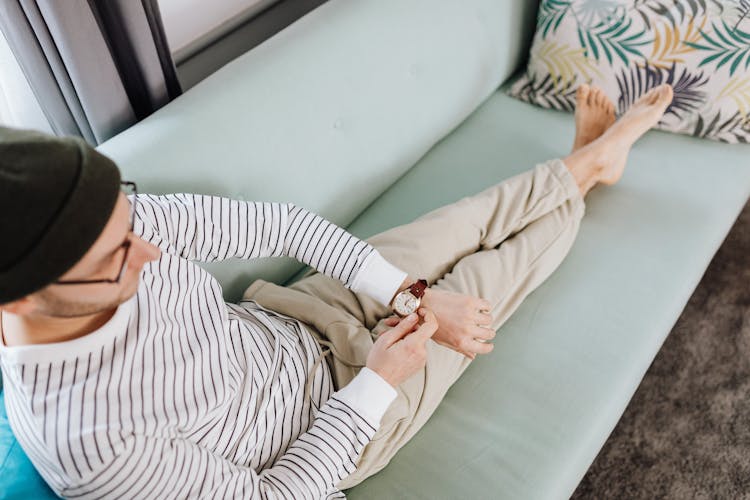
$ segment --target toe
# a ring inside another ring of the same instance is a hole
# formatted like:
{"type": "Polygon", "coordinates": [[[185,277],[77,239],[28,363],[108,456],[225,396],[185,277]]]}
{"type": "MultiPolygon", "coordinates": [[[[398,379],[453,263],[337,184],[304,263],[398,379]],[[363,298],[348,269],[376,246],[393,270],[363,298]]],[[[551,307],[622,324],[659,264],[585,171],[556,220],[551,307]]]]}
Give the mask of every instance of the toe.
{"type": "Polygon", "coordinates": [[[653,88],[643,93],[634,100],[630,107],[641,105],[646,105],[650,104],[651,96],[652,98],[653,88]]]}
{"type": "Polygon", "coordinates": [[[587,101],[588,105],[593,106],[595,102],[596,91],[593,89],[589,92],[587,101]]]}
{"type": "Polygon", "coordinates": [[[633,105],[644,104],[651,104],[656,89],[652,88],[640,95],[633,103],[633,105]]]}
{"type": "Polygon", "coordinates": [[[579,86],[577,90],[577,94],[576,96],[577,102],[581,104],[586,103],[590,90],[589,86],[588,85],[584,83],[579,86]]]}
{"type": "Polygon", "coordinates": [[[666,96],[665,92],[669,92],[665,89],[669,86],[664,85],[660,85],[653,88],[649,91],[649,104],[656,104],[660,102],[666,96]]]}
{"type": "Polygon", "coordinates": [[[671,85],[667,84],[666,84],[662,86],[661,93],[661,98],[666,102],[671,102],[673,97],[673,89],[671,85]]]}
{"type": "Polygon", "coordinates": [[[596,97],[597,101],[597,106],[601,108],[605,107],[604,106],[604,95],[601,89],[597,89],[597,93],[596,97]]]}

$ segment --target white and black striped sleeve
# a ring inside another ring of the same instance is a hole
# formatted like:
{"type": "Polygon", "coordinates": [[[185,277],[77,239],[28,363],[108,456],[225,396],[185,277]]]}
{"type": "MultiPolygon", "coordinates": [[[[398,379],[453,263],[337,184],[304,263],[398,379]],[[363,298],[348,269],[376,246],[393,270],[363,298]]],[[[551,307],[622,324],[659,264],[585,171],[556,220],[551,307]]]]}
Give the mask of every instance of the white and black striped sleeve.
{"type": "Polygon", "coordinates": [[[59,492],[64,497],[77,499],[100,498],[247,498],[318,499],[337,494],[336,485],[356,468],[356,461],[364,447],[374,436],[383,413],[395,396],[395,390],[389,387],[385,388],[365,377],[359,377],[350,383],[361,387],[346,387],[334,394],[319,410],[310,428],[298,438],[274,464],[258,473],[250,467],[239,466],[185,439],[148,436],[137,434],[126,437],[124,445],[113,459],[59,492]],[[362,389],[374,389],[384,402],[368,412],[359,409],[357,403],[361,398],[362,389]]]}
{"type": "Polygon", "coordinates": [[[245,259],[280,256],[292,257],[341,282],[353,291],[366,294],[387,305],[407,275],[384,259],[374,247],[320,216],[291,203],[263,202],[247,202],[221,197],[191,194],[150,195],[138,194],[135,233],[159,247],[163,251],[191,260],[216,261],[234,257],[245,259]]]}

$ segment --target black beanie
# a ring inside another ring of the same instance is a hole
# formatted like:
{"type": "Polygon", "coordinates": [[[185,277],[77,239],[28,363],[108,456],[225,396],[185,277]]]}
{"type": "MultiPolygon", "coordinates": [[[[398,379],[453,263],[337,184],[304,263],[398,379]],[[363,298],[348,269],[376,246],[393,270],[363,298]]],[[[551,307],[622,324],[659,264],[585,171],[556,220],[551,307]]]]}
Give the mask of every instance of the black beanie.
{"type": "Polygon", "coordinates": [[[67,272],[83,257],[100,235],[112,214],[120,192],[120,172],[114,162],[91,147],[83,139],[71,137],[57,137],[30,130],[13,129],[0,126],[0,304],[10,302],[42,289],[67,272]]]}

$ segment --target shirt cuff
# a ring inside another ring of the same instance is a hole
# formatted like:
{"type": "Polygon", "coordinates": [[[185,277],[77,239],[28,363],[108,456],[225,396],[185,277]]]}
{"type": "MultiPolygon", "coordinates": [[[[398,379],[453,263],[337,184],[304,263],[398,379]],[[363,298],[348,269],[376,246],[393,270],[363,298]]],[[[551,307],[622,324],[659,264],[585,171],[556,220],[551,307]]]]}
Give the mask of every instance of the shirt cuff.
{"type": "Polygon", "coordinates": [[[384,259],[378,251],[374,250],[371,254],[366,257],[360,269],[351,286],[352,290],[358,293],[363,293],[377,300],[382,304],[388,306],[397,291],[408,275],[409,274],[394,266],[384,259]]]}
{"type": "Polygon", "coordinates": [[[358,374],[352,381],[336,393],[337,398],[359,412],[361,416],[376,428],[379,427],[381,418],[397,395],[397,391],[377,373],[367,367],[363,367],[358,374]]]}

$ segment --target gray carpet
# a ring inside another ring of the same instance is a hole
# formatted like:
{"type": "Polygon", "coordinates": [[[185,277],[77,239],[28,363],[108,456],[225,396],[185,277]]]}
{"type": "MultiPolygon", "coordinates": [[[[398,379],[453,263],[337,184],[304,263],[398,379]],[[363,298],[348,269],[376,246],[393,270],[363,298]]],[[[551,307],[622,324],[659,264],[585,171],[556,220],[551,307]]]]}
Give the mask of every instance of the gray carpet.
{"type": "Polygon", "coordinates": [[[700,283],[648,371],[619,422],[571,498],[576,499],[750,499],[750,203],[748,203],[710,264],[700,283]]]}

